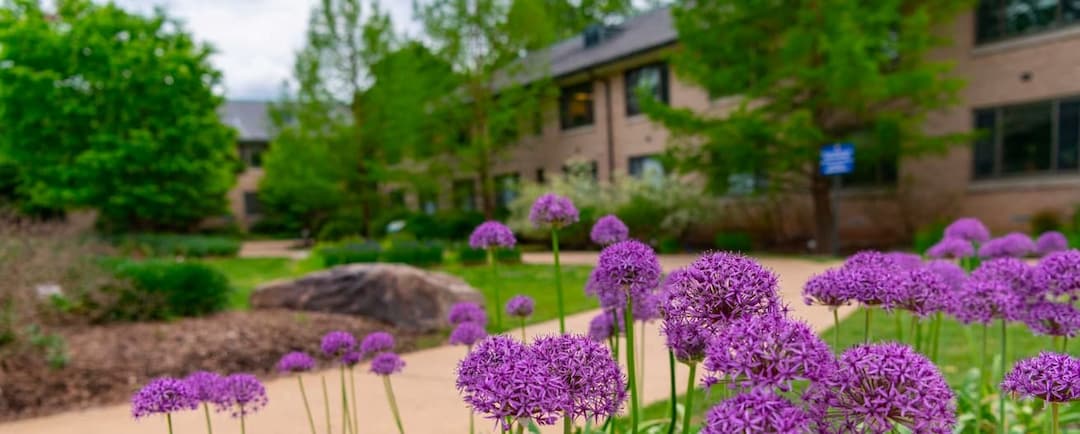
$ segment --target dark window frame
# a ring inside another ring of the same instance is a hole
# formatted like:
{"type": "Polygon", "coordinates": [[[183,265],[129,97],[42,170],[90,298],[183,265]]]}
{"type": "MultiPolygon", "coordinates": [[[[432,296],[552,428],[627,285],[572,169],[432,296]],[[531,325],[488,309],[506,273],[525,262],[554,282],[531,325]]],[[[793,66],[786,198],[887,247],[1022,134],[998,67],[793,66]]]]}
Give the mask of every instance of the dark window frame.
{"type": "Polygon", "coordinates": [[[256,191],[245,191],[243,194],[243,208],[245,217],[250,217],[262,215],[262,206],[256,191]]]}
{"type": "Polygon", "coordinates": [[[559,97],[559,108],[560,126],[562,130],[569,130],[577,128],[595,125],[596,118],[595,111],[595,87],[592,81],[561,87],[559,97]],[[570,116],[569,111],[570,104],[574,103],[572,95],[588,93],[587,108],[587,115],[580,118],[575,118],[570,116]]]}
{"type": "Polygon", "coordinates": [[[638,76],[642,71],[655,68],[659,69],[659,89],[654,90],[654,97],[666,104],[669,104],[670,93],[669,70],[667,63],[662,61],[647,64],[627,70],[624,74],[625,114],[628,117],[638,115],[642,113],[637,97],[638,76]]]}
{"type": "MultiPolygon", "coordinates": [[[[1010,2],[1016,0],[980,0],[974,10],[974,37],[976,45],[992,43],[1052,31],[1080,24],[1080,6],[1073,10],[1068,0],[1057,0],[1052,17],[1041,17],[1047,21],[1039,23],[1038,11],[1026,11],[1037,20],[1024,29],[1010,29],[1009,15],[1005,11],[1011,6],[1010,2]]],[[[1017,14],[1017,19],[1022,15],[1017,14]]]]}
{"type": "Polygon", "coordinates": [[[972,113],[973,129],[982,135],[972,142],[971,179],[975,181],[1016,178],[1035,176],[1080,175],[1080,96],[1073,95],[1049,99],[1037,100],[997,106],[973,108],[972,113]],[[1050,104],[1049,132],[1050,140],[1046,164],[1046,169],[1011,171],[1006,170],[1006,119],[1004,115],[1008,109],[1016,110],[1025,107],[1034,107],[1042,104],[1050,104]],[[1069,130],[1067,122],[1076,124],[1076,129],[1069,130]],[[1069,114],[1073,116],[1071,120],[1066,118],[1069,114]],[[988,165],[989,171],[983,168],[988,165]]]}

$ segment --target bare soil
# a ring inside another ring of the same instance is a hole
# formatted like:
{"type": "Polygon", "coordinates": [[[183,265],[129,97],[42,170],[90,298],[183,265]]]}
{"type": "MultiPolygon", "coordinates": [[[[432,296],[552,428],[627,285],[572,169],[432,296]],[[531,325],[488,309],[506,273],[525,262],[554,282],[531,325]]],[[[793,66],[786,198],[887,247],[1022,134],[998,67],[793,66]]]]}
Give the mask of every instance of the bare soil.
{"type": "Polygon", "coordinates": [[[314,355],[318,353],[321,335],[333,330],[347,330],[359,338],[373,331],[387,331],[396,335],[398,351],[405,352],[417,349],[430,335],[405,334],[388,325],[368,319],[344,315],[280,310],[260,310],[240,312],[228,312],[202,318],[183,319],[171,322],[118,324],[64,328],[54,330],[66,339],[70,363],[62,369],[49,369],[40,350],[0,351],[0,422],[44,415],[126,401],[134,391],[149,379],[161,376],[181,377],[195,371],[206,370],[226,374],[240,372],[256,373],[262,379],[275,376],[275,364],[282,355],[291,351],[306,351],[314,355]]]}

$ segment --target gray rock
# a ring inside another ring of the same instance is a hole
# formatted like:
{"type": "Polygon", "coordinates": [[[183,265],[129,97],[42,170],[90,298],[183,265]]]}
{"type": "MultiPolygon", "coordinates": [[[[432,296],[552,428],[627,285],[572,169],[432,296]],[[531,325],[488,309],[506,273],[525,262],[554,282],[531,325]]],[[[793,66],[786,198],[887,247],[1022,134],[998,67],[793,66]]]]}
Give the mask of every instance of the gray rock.
{"type": "Polygon", "coordinates": [[[383,321],[405,330],[419,332],[428,332],[449,326],[447,318],[450,309],[455,303],[469,301],[483,304],[483,296],[460,278],[445,273],[428,271],[401,264],[350,264],[308,274],[297,279],[275,281],[260,286],[252,293],[250,301],[253,308],[281,308],[358,315],[383,321]]]}

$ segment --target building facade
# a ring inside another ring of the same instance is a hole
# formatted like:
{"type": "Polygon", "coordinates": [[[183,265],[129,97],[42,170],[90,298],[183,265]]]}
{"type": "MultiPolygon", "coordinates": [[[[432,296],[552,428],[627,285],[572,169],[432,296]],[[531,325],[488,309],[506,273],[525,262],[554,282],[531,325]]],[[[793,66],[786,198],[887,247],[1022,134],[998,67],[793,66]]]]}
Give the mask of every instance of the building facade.
{"type": "Polygon", "coordinates": [[[262,215],[257,195],[258,182],[263,176],[261,161],[262,155],[268,147],[271,139],[271,123],[265,102],[253,101],[227,101],[220,110],[220,115],[223,122],[237,130],[238,154],[243,164],[243,169],[237,174],[236,185],[228,192],[229,208],[232,219],[240,228],[245,230],[262,215]]]}

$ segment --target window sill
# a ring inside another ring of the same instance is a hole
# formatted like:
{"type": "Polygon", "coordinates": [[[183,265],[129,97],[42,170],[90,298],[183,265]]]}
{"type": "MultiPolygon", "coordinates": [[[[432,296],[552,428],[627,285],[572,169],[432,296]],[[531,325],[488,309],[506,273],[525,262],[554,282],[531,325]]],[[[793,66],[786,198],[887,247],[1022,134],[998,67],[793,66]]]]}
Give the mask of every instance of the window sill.
{"type": "Polygon", "coordinates": [[[972,180],[968,186],[968,191],[974,193],[1008,191],[1019,191],[1036,190],[1048,187],[1073,188],[1080,187],[1080,173],[1074,174],[1019,175],[1011,177],[991,179],[972,180]]]}
{"type": "Polygon", "coordinates": [[[1076,37],[1080,37],[1080,24],[1072,23],[1069,25],[1026,35],[1013,37],[998,41],[985,43],[977,45],[971,51],[972,56],[976,57],[996,54],[1021,49],[1076,37]]]}
{"type": "Polygon", "coordinates": [[[561,130],[561,136],[572,136],[588,134],[595,132],[596,128],[594,124],[579,126],[561,130]]]}

